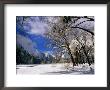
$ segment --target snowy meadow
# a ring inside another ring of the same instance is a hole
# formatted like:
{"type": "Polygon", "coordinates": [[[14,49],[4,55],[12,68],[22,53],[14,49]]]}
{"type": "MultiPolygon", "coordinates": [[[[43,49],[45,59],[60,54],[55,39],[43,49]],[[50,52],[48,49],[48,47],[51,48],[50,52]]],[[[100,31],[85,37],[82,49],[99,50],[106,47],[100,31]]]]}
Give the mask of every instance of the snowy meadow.
{"type": "Polygon", "coordinates": [[[42,75],[46,75],[44,74],[51,75],[82,75],[85,74],[83,75],[88,74],[94,74],[94,65],[88,66],[88,64],[83,64],[85,65],[79,64],[81,65],[75,66],[73,69],[72,65],[68,66],[67,64],[45,64],[39,65],[33,64],[35,65],[17,65],[17,74],[21,74],[19,75],[26,74],[36,74],[40,75],[38,74],[42,75]]]}

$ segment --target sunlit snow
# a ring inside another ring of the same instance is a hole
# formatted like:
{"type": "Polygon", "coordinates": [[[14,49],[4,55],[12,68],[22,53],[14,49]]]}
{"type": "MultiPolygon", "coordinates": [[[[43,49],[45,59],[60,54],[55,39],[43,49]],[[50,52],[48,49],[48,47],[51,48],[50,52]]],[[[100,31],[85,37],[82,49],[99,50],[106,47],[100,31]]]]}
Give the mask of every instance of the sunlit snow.
{"type": "Polygon", "coordinates": [[[51,75],[65,75],[63,74],[70,75],[78,75],[82,74],[80,75],[85,74],[94,74],[94,65],[89,66],[88,64],[81,64],[77,66],[74,66],[74,69],[71,64],[66,64],[68,63],[64,64],[39,64],[25,65],[17,65],[16,69],[17,67],[17,74],[42,74],[46,75],[44,74],[51,75]]]}

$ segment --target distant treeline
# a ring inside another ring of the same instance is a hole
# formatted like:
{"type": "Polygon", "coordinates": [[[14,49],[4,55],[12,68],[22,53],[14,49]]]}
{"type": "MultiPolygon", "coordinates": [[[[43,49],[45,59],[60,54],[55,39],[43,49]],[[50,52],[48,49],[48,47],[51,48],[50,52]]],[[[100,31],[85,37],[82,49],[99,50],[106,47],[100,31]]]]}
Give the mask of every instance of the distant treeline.
{"type": "Polygon", "coordinates": [[[36,56],[29,54],[30,53],[25,50],[24,49],[24,48],[19,45],[16,45],[16,64],[39,64],[46,63],[44,64],[48,63],[52,63],[53,57],[51,55],[47,57],[46,58],[44,53],[39,54],[41,55],[36,56]]]}

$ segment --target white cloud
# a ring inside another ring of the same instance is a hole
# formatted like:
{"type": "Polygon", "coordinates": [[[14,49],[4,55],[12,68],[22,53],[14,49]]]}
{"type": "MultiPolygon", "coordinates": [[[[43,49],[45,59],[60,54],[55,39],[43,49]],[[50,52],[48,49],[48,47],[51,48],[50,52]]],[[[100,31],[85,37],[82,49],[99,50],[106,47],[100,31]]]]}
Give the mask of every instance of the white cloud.
{"type": "Polygon", "coordinates": [[[47,30],[46,27],[47,29],[47,24],[46,24],[42,22],[41,21],[39,18],[40,17],[31,17],[30,20],[28,20],[26,21],[24,26],[24,30],[27,30],[28,33],[31,34],[43,35],[46,31],[47,30]]]}

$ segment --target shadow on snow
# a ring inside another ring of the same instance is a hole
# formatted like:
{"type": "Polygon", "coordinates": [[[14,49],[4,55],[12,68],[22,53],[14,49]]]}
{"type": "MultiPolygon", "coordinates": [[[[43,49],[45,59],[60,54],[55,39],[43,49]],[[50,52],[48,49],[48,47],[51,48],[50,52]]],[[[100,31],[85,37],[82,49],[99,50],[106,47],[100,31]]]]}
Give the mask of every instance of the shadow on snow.
{"type": "Polygon", "coordinates": [[[77,70],[72,69],[68,71],[69,70],[63,71],[51,72],[43,73],[46,74],[74,74],[78,75],[83,74],[92,74],[93,76],[94,72],[94,69],[90,68],[91,69],[87,71],[83,71],[77,70]]]}

